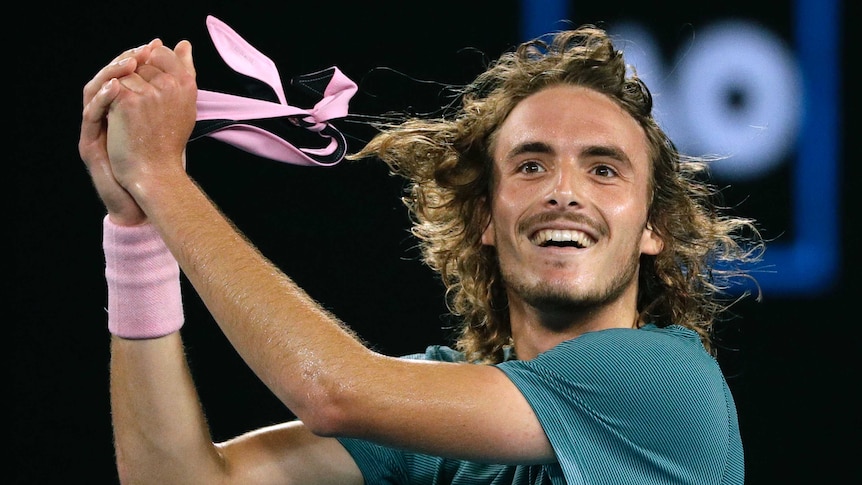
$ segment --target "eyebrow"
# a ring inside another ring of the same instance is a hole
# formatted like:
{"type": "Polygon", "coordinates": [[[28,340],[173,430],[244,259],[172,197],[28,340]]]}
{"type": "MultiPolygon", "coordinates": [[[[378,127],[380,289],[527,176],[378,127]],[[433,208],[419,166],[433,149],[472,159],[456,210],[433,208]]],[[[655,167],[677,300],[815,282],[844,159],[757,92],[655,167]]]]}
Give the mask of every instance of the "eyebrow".
{"type": "Polygon", "coordinates": [[[547,143],[536,141],[530,141],[521,143],[520,143],[511,149],[507,154],[506,159],[510,159],[519,155],[526,153],[553,153],[554,151],[552,147],[547,143]]]}
{"type": "MultiPolygon", "coordinates": [[[[582,151],[580,155],[596,157],[606,157],[615,159],[623,162],[630,163],[628,155],[621,149],[614,145],[591,145],[586,147],[582,151]]],[[[506,158],[509,159],[525,153],[543,153],[550,154],[554,153],[554,149],[547,143],[538,141],[529,141],[518,144],[509,151],[506,158]]]]}
{"type": "Polygon", "coordinates": [[[582,152],[583,155],[599,157],[606,157],[615,159],[623,162],[630,163],[630,160],[627,154],[620,148],[614,145],[593,145],[585,148],[582,152]]]}

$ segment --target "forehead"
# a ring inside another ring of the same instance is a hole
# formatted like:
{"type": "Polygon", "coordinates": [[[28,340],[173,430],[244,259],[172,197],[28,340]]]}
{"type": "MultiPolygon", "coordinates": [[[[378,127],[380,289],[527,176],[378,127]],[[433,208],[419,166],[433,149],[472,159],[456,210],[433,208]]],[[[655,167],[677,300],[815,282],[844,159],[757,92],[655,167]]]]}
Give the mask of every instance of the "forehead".
{"type": "Polygon", "coordinates": [[[492,147],[493,158],[499,162],[513,147],[534,142],[542,142],[558,150],[574,149],[579,150],[589,146],[613,146],[623,151],[630,160],[643,162],[645,167],[648,160],[648,150],[645,132],[635,119],[607,96],[591,89],[572,85],[558,85],[543,89],[519,102],[498,129],[492,147]]]}

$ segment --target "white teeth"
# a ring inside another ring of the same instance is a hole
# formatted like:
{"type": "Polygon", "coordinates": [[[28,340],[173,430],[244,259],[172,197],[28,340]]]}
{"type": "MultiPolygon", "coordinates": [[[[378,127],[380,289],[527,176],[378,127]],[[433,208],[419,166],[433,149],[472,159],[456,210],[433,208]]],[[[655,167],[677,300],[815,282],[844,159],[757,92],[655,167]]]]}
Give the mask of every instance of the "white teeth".
{"type": "Polygon", "coordinates": [[[538,231],[531,239],[531,242],[536,245],[543,246],[550,242],[560,243],[573,242],[579,246],[584,248],[592,246],[594,242],[589,236],[582,232],[574,230],[560,230],[547,229],[538,231]]]}

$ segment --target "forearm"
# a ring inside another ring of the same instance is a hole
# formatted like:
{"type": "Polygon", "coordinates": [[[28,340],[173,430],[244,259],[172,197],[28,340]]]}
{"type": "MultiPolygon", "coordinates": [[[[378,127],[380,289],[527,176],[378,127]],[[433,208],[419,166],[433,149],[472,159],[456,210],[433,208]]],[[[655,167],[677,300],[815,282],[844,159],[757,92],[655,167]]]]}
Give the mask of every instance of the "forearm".
{"type": "Polygon", "coordinates": [[[297,416],[311,426],[326,420],[327,404],[332,402],[333,394],[353,389],[354,371],[363,368],[363,359],[373,359],[372,354],[345,328],[254,248],[217,209],[188,176],[174,176],[138,188],[136,196],[153,224],[158,228],[188,278],[234,347],[256,373],[297,416]]]}
{"type": "Polygon", "coordinates": [[[221,470],[221,460],[211,440],[205,418],[186,363],[179,332],[154,339],[129,340],[114,336],[111,345],[111,407],[119,476],[123,483],[150,483],[171,484],[214,483],[212,477],[221,470]]]}
{"type": "Polygon", "coordinates": [[[210,472],[218,472],[220,461],[211,442],[201,408],[186,365],[179,333],[184,321],[182,306],[179,269],[175,260],[153,226],[146,224],[127,226],[116,224],[112,213],[103,220],[103,245],[106,266],[105,273],[108,292],[108,328],[112,335],[111,384],[111,399],[119,473],[125,483],[189,483],[192,476],[212,482],[210,472]],[[179,462],[173,457],[190,457],[179,462]]]}
{"type": "Polygon", "coordinates": [[[483,461],[505,460],[519,463],[548,458],[552,451],[529,405],[509,379],[493,366],[417,361],[392,358],[372,352],[255,249],[217,209],[186,174],[140,183],[132,193],[150,220],[155,225],[185,273],[233,346],[260,378],[315,435],[359,437],[383,444],[443,456],[483,461]],[[500,443],[525,443],[529,452],[522,446],[498,447],[500,443]],[[463,430],[471,430],[470,439],[465,439],[463,430]],[[498,426],[502,422],[513,426],[498,426]]]}

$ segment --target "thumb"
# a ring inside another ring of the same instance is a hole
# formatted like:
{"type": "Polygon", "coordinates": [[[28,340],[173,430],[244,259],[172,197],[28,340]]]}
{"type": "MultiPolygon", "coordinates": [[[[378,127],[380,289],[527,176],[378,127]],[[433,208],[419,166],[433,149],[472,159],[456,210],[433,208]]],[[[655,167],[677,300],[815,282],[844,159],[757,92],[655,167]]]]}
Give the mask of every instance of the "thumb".
{"type": "Polygon", "coordinates": [[[175,46],[174,50],[177,55],[181,60],[190,74],[196,75],[196,71],[194,65],[192,55],[192,47],[191,43],[187,40],[182,40],[175,46]]]}

